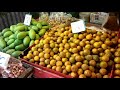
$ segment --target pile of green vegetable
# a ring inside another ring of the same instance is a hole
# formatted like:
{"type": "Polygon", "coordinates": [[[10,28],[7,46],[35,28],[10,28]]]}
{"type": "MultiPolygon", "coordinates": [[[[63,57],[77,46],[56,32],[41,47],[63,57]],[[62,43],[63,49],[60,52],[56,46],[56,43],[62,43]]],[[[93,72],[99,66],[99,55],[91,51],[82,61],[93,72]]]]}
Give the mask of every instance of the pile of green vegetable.
{"type": "Polygon", "coordinates": [[[50,27],[48,23],[44,21],[37,21],[34,19],[31,20],[31,25],[29,26],[24,25],[23,23],[19,23],[16,25],[11,25],[10,28],[6,28],[1,31],[0,34],[0,51],[4,52],[8,54],[12,55],[12,56],[17,58],[22,52],[24,50],[28,47],[34,44],[34,41],[38,39],[43,35],[45,34],[45,33],[50,27]]]}

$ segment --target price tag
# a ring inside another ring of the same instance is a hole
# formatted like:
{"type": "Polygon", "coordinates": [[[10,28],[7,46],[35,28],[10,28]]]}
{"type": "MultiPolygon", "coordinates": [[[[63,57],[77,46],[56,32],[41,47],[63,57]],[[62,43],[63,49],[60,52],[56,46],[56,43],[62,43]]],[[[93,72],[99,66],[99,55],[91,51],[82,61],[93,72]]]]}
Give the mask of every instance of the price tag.
{"type": "Polygon", "coordinates": [[[0,67],[3,67],[1,68],[6,69],[7,68],[9,59],[10,59],[10,55],[5,53],[0,52],[0,67]]]}
{"type": "Polygon", "coordinates": [[[31,22],[32,16],[33,15],[27,14],[25,15],[24,24],[29,26],[31,22]]]}
{"type": "Polygon", "coordinates": [[[78,33],[82,31],[85,31],[85,24],[83,20],[82,20],[75,22],[71,23],[72,31],[72,33],[78,33]]]}

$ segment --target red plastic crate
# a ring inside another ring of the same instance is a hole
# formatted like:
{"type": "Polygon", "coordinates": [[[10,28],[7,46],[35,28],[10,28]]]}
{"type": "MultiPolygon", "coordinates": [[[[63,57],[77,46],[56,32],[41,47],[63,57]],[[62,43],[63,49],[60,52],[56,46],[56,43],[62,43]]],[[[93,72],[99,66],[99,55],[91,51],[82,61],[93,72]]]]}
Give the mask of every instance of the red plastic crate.
{"type": "Polygon", "coordinates": [[[34,74],[33,72],[34,77],[39,78],[73,78],[69,75],[66,75],[62,73],[55,71],[46,67],[41,66],[33,63],[31,63],[23,59],[22,58],[22,62],[24,62],[33,66],[34,68],[34,74]]]}

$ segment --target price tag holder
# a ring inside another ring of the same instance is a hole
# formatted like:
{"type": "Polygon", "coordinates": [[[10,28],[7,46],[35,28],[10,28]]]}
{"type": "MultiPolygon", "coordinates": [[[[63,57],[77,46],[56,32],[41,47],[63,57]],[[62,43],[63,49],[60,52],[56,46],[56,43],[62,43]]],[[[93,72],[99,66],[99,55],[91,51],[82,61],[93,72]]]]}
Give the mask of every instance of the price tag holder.
{"type": "Polygon", "coordinates": [[[32,16],[33,15],[27,14],[25,15],[24,24],[29,26],[31,22],[32,16]]]}
{"type": "Polygon", "coordinates": [[[6,69],[8,65],[8,62],[10,58],[10,55],[2,52],[0,52],[0,67],[3,67],[1,68],[6,69]]]}
{"type": "Polygon", "coordinates": [[[86,30],[84,20],[80,19],[82,20],[75,22],[71,23],[72,31],[72,33],[78,33],[86,30]]]}

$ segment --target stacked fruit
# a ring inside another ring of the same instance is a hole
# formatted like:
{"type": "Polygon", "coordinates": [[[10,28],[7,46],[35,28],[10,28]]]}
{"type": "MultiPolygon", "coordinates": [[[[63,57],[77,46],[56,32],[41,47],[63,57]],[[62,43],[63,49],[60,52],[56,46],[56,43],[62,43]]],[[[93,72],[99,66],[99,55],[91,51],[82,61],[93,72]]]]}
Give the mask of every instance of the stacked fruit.
{"type": "Polygon", "coordinates": [[[115,57],[114,60],[115,65],[114,70],[113,77],[116,78],[120,78],[120,39],[118,39],[118,43],[119,43],[114,54],[115,57]]]}
{"type": "Polygon", "coordinates": [[[28,47],[32,45],[33,43],[34,45],[34,40],[41,38],[39,37],[45,34],[43,33],[47,32],[45,31],[49,29],[49,27],[48,23],[47,23],[43,21],[44,22],[39,22],[33,19],[32,20],[31,25],[29,26],[24,25],[23,23],[18,23],[17,25],[13,25],[9,27],[11,28],[6,28],[0,32],[0,51],[6,52],[7,53],[15,57],[18,57],[23,50],[28,47]]]}
{"type": "Polygon", "coordinates": [[[60,26],[56,26],[52,28],[51,29],[49,32],[46,32],[42,39],[40,41],[38,40],[35,41],[35,47],[34,45],[25,57],[24,55],[24,59],[28,60],[30,62],[41,65],[46,67],[57,71],[63,73],[67,75],[70,75],[75,78],[77,77],[82,78],[109,78],[111,68],[114,62],[115,52],[116,51],[115,48],[117,46],[118,42],[118,38],[117,36],[118,32],[105,32],[103,33],[99,31],[93,30],[86,30],[86,31],[79,34],[73,34],[70,26],[66,26],[62,25],[60,26]]]}

